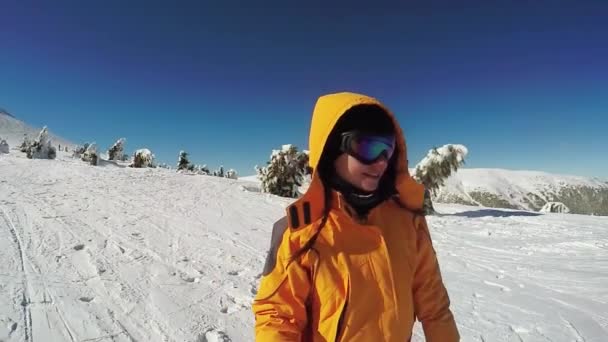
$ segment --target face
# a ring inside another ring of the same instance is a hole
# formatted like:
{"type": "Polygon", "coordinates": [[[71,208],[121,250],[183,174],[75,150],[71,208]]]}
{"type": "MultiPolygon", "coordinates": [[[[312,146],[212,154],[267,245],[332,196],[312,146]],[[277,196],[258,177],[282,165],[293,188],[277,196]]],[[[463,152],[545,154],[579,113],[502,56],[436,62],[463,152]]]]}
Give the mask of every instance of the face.
{"type": "Polygon", "coordinates": [[[334,162],[334,166],[337,173],[340,177],[352,185],[364,191],[371,192],[375,191],[378,187],[381,178],[384,174],[388,165],[388,160],[383,157],[379,158],[377,161],[370,165],[363,164],[353,157],[343,152],[334,162]]]}

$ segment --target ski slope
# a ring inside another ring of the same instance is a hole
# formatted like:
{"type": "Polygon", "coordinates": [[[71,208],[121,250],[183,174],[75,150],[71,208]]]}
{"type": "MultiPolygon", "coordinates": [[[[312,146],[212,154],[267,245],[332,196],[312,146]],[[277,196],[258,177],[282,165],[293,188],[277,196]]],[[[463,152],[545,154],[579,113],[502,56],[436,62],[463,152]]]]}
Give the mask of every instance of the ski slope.
{"type": "MultiPolygon", "coordinates": [[[[165,169],[133,169],[110,163],[96,168],[60,152],[57,160],[29,160],[21,153],[13,151],[7,155],[0,155],[0,331],[0,341],[253,341],[253,319],[250,304],[256,292],[270,238],[272,223],[283,214],[283,208],[291,201],[255,191],[257,182],[176,173],[165,169]]],[[[593,342],[608,341],[608,217],[536,213],[439,204],[437,208],[443,215],[429,218],[433,239],[463,341],[580,341],[593,342]]],[[[424,341],[421,329],[416,327],[413,341],[424,341]]]]}

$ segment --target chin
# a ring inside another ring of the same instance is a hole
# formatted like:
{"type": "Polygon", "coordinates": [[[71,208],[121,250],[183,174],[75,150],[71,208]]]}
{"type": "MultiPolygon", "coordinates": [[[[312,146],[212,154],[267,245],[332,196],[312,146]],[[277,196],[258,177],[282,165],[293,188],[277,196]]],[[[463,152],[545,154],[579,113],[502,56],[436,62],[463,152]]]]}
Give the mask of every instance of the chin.
{"type": "Polygon", "coordinates": [[[378,184],[372,184],[374,185],[366,184],[361,184],[360,187],[363,190],[367,192],[372,192],[377,190],[378,188],[378,184]]]}

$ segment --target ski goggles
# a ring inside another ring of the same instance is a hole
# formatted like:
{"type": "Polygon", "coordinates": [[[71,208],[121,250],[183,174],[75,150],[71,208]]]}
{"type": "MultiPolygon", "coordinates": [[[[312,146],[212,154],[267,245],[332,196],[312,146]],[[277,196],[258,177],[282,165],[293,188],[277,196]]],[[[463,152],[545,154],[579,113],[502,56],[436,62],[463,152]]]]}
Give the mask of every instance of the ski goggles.
{"type": "Polygon", "coordinates": [[[392,157],[395,147],[395,135],[372,135],[364,134],[354,131],[342,133],[340,150],[345,153],[352,156],[362,163],[370,166],[384,156],[388,161],[392,157]]]}

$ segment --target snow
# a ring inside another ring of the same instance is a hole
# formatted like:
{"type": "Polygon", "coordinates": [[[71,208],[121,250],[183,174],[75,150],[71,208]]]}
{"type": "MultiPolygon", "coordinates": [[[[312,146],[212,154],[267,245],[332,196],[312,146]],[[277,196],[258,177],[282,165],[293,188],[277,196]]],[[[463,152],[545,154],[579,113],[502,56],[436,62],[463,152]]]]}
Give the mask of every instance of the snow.
{"type": "Polygon", "coordinates": [[[248,175],[250,176],[239,177],[239,180],[248,182],[257,183],[259,184],[260,182],[259,178],[258,180],[258,175],[248,175]]]}
{"type": "MultiPolygon", "coordinates": [[[[253,341],[253,316],[249,307],[257,289],[274,221],[281,217],[290,200],[254,191],[259,181],[183,175],[161,168],[93,167],[60,151],[56,160],[27,160],[24,153],[12,152],[0,159],[0,263],[0,341],[253,341]]],[[[463,341],[608,341],[608,217],[554,214],[435,204],[443,215],[428,217],[432,235],[455,316],[463,341]]],[[[414,341],[423,341],[421,328],[416,326],[414,341]]]]}

